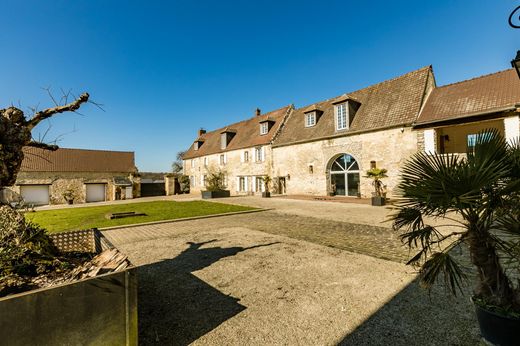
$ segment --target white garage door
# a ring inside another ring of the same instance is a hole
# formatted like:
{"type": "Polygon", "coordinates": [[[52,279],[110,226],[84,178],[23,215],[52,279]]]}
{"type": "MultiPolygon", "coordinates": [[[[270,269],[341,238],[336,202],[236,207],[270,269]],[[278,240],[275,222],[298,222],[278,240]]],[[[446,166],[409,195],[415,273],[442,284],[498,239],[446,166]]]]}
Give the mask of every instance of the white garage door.
{"type": "Polygon", "coordinates": [[[105,201],[105,184],[87,184],[86,187],[86,201],[89,202],[94,202],[105,201]]]}
{"type": "Polygon", "coordinates": [[[21,194],[26,204],[30,204],[39,205],[44,205],[49,204],[49,185],[26,185],[20,187],[21,194]]]}

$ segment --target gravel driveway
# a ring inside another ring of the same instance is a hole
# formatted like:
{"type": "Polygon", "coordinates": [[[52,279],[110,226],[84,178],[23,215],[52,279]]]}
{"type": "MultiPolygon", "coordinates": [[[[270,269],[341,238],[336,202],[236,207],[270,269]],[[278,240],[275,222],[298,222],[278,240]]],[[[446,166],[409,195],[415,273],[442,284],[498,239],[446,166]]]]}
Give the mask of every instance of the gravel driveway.
{"type": "Polygon", "coordinates": [[[441,289],[433,291],[430,302],[426,293],[417,286],[412,269],[402,263],[401,253],[388,260],[375,257],[386,257],[385,251],[374,251],[380,244],[402,252],[389,230],[363,227],[339,221],[321,219],[271,211],[257,213],[111,230],[104,233],[116,246],[129,255],[131,261],[139,267],[139,324],[141,344],[260,345],[335,345],[478,345],[478,330],[468,297],[447,298],[441,289]],[[372,238],[377,246],[364,246],[372,238]],[[350,244],[350,251],[344,251],[344,244],[350,244]]]}

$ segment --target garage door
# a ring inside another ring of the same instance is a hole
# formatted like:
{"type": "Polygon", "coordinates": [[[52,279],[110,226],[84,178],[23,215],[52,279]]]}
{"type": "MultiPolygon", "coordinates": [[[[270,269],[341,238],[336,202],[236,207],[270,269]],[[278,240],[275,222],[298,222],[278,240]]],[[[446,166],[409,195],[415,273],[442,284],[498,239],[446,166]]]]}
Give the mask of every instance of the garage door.
{"type": "Polygon", "coordinates": [[[44,205],[49,204],[49,185],[26,185],[20,187],[21,194],[25,202],[25,203],[37,205],[44,205]]]}
{"type": "Polygon", "coordinates": [[[105,201],[105,184],[87,184],[86,187],[86,201],[89,202],[94,202],[105,201]]]}

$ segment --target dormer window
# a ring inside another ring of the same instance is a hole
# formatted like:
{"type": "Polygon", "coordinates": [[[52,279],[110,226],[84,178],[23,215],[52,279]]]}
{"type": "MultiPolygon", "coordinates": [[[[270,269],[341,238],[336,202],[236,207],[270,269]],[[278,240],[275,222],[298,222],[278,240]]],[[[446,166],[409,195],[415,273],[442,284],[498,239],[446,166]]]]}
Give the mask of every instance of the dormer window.
{"type": "Polygon", "coordinates": [[[202,145],[203,145],[204,141],[200,139],[199,139],[194,142],[194,147],[193,145],[194,150],[199,150],[202,145]]]}
{"type": "Polygon", "coordinates": [[[268,122],[264,122],[260,124],[260,135],[265,135],[267,134],[269,130],[269,126],[268,122]]]}
{"type": "Polygon", "coordinates": [[[226,149],[230,142],[232,140],[236,133],[236,130],[235,130],[227,128],[221,132],[220,146],[221,150],[222,150],[226,149]]]}
{"type": "Polygon", "coordinates": [[[348,115],[347,106],[347,102],[345,102],[335,106],[336,122],[336,130],[341,130],[348,129],[348,125],[347,118],[348,120],[347,113],[348,115]]]}
{"type": "Polygon", "coordinates": [[[361,104],[358,100],[346,94],[339,97],[333,102],[336,128],[337,131],[342,130],[348,130],[351,124],[358,109],[360,108],[361,104]]]}
{"type": "Polygon", "coordinates": [[[267,135],[270,130],[275,123],[275,120],[271,118],[267,117],[259,121],[260,125],[260,135],[267,135]]]}
{"type": "Polygon", "coordinates": [[[316,125],[316,113],[314,110],[313,112],[307,113],[305,115],[305,127],[312,127],[316,125]]]}

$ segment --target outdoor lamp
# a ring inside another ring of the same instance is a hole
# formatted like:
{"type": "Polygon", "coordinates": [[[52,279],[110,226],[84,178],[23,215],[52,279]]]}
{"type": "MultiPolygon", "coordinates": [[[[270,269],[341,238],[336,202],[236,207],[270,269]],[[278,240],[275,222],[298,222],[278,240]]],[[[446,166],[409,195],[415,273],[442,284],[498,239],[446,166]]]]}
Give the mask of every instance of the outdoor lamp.
{"type": "Polygon", "coordinates": [[[512,66],[516,71],[520,79],[520,51],[517,51],[517,54],[515,59],[511,61],[512,66]]]}

